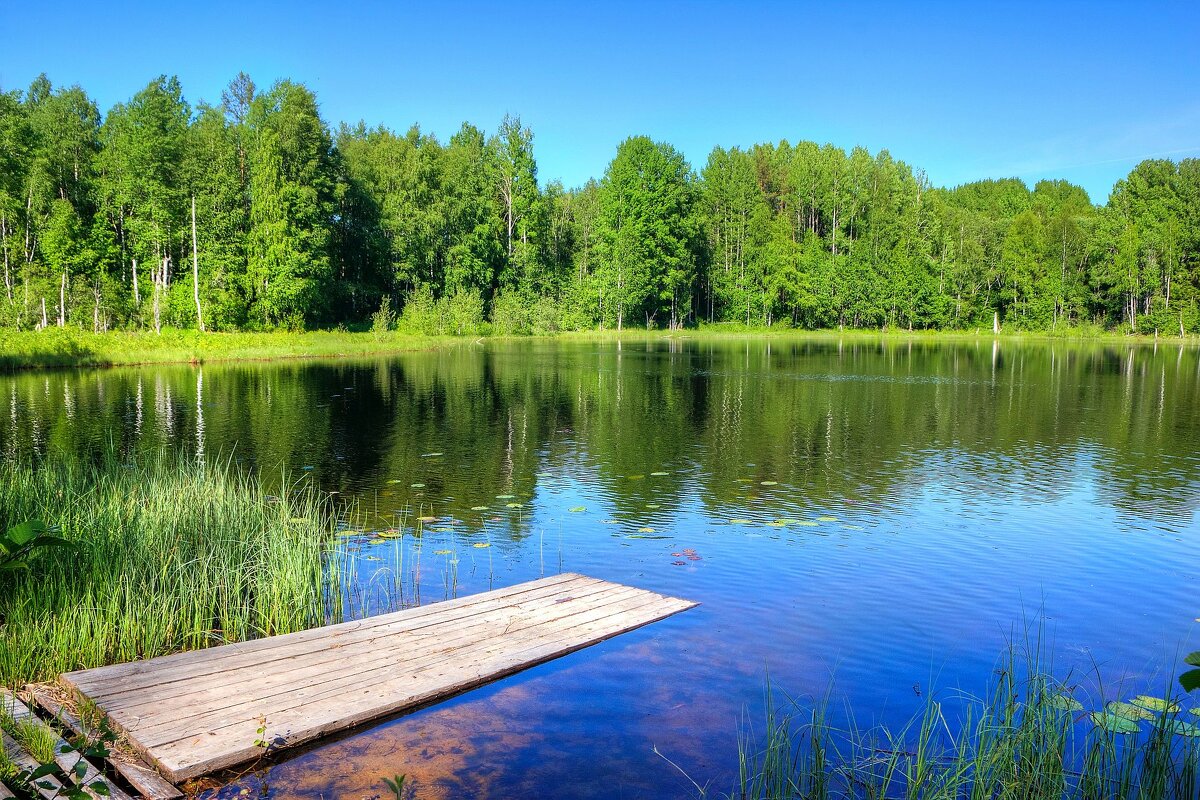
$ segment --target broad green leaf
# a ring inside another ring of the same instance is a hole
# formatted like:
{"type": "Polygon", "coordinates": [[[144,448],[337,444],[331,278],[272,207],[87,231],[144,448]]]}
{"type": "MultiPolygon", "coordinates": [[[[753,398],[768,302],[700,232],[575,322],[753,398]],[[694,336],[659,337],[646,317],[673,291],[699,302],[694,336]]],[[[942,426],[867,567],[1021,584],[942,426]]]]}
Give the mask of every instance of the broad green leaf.
{"type": "Polygon", "coordinates": [[[1139,728],[1137,723],[1124,717],[1105,712],[1092,712],[1090,716],[1093,723],[1097,726],[1110,732],[1124,735],[1138,732],[1139,728]]]}

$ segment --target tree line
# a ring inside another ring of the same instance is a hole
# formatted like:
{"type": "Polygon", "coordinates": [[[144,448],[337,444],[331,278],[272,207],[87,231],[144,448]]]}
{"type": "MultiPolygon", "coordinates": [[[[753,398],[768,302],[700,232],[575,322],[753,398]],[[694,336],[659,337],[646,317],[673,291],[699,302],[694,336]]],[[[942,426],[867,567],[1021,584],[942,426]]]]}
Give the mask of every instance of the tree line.
{"type": "Polygon", "coordinates": [[[488,320],[502,332],[734,323],[751,326],[1050,330],[1066,326],[1183,334],[1200,332],[1200,159],[1143,161],[1115,185],[1105,205],[1093,205],[1084,189],[1064,181],[985,180],[952,188],[933,187],[923,172],[889,155],[806,141],[714,149],[699,172],[671,145],[635,135],[621,143],[602,177],[575,188],[539,180],[531,130],[509,115],[491,135],[466,122],[446,143],[414,126],[403,134],[361,123],[329,128],[310,88],[285,79],[262,92],[244,72],[231,81],[218,104],[189,105],[176,78],[160,77],[104,115],[80,86],[55,88],[43,74],[25,91],[0,92],[0,247],[5,275],[0,327],[268,329],[357,324],[394,307],[417,329],[464,333],[488,320]]]}

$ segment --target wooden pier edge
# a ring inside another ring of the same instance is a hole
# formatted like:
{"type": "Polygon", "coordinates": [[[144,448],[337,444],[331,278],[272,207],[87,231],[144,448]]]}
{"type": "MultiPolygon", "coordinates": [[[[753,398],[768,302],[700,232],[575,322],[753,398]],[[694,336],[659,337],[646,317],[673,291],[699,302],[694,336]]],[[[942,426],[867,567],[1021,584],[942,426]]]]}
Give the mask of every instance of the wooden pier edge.
{"type": "Polygon", "coordinates": [[[697,603],[570,573],[566,573],[506,588],[324,628],[127,664],[63,674],[61,683],[94,702],[128,743],[172,784],[246,764],[270,754],[421,708],[693,608],[697,603]],[[269,663],[273,683],[253,694],[256,677],[266,674],[269,663]],[[265,718],[266,734],[257,736],[255,729],[265,718]]]}

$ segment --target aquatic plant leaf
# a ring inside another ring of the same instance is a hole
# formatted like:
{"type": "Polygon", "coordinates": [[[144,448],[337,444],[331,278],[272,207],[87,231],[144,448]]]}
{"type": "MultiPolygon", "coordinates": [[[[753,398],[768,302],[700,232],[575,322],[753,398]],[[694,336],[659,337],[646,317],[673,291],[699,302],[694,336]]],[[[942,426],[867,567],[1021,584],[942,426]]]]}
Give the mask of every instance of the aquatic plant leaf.
{"type": "Polygon", "coordinates": [[[668,476],[670,474],[665,471],[658,471],[650,473],[651,476],[656,477],[668,476]]]}
{"type": "Polygon", "coordinates": [[[578,513],[587,511],[585,506],[576,506],[568,509],[570,513],[578,513]]]}
{"type": "Polygon", "coordinates": [[[429,523],[436,522],[439,518],[435,516],[421,516],[416,519],[423,523],[429,523]]]}
{"type": "Polygon", "coordinates": [[[645,478],[645,475],[641,474],[636,474],[632,475],[628,475],[626,479],[633,480],[641,480],[645,478]]]}
{"type": "Polygon", "coordinates": [[[784,521],[780,520],[777,520],[766,523],[767,526],[774,527],[785,527],[788,523],[784,521]]]}
{"type": "Polygon", "coordinates": [[[501,494],[496,496],[496,499],[507,500],[514,499],[516,495],[508,494],[501,494]]]}
{"type": "Polygon", "coordinates": [[[838,520],[837,517],[826,515],[817,517],[817,521],[822,522],[834,522],[838,520]]]}
{"type": "Polygon", "coordinates": [[[1169,711],[1173,713],[1179,711],[1178,704],[1169,702],[1162,698],[1144,695],[1139,695],[1129,702],[1135,705],[1153,712],[1162,713],[1169,711]]]}
{"type": "Polygon", "coordinates": [[[475,548],[487,548],[491,546],[489,542],[477,542],[472,545],[475,548]]]}
{"type": "Polygon", "coordinates": [[[426,453],[421,455],[422,458],[435,457],[439,457],[445,454],[442,452],[432,452],[426,453]]]}
{"type": "Polygon", "coordinates": [[[647,526],[645,527],[638,528],[638,532],[643,533],[655,533],[655,528],[647,526]]]}
{"type": "Polygon", "coordinates": [[[1098,727],[1113,733],[1122,734],[1130,734],[1138,732],[1139,728],[1137,723],[1124,717],[1105,712],[1092,712],[1090,715],[1092,722],[1098,727]]]}
{"type": "Polygon", "coordinates": [[[790,518],[780,518],[776,520],[771,524],[783,525],[781,526],[790,525],[798,525],[803,524],[801,520],[794,519],[790,518]]]}
{"type": "Polygon", "coordinates": [[[627,535],[625,538],[629,539],[648,540],[668,540],[672,538],[671,536],[663,534],[640,534],[636,533],[627,535]]]}
{"type": "Polygon", "coordinates": [[[1189,737],[1200,737],[1200,726],[1181,720],[1172,720],[1171,729],[1174,734],[1189,737]]]}
{"type": "Polygon", "coordinates": [[[452,554],[453,551],[449,549],[434,550],[434,555],[447,555],[452,554]]]}
{"type": "Polygon", "coordinates": [[[760,482],[760,486],[774,486],[778,485],[778,481],[769,480],[765,480],[760,482]]]}
{"type": "Polygon", "coordinates": [[[818,522],[811,520],[798,520],[793,523],[798,526],[809,527],[818,527],[818,522]]]}
{"type": "Polygon", "coordinates": [[[1045,699],[1048,705],[1055,709],[1067,712],[1078,712],[1083,710],[1084,706],[1069,694],[1064,692],[1047,692],[1045,699]]]}
{"type": "Polygon", "coordinates": [[[508,508],[519,508],[523,505],[522,504],[517,502],[511,502],[506,504],[507,509],[508,508]]]}
{"type": "Polygon", "coordinates": [[[1200,669],[1193,669],[1182,674],[1179,678],[1179,682],[1184,690],[1190,692],[1200,689],[1200,669]]]}
{"type": "Polygon", "coordinates": [[[1134,721],[1151,720],[1154,718],[1154,714],[1139,706],[1124,702],[1116,701],[1109,703],[1105,708],[1106,712],[1110,714],[1134,721]]]}
{"type": "Polygon", "coordinates": [[[1200,651],[1194,651],[1184,658],[1185,663],[1192,666],[1200,667],[1200,651]]]}
{"type": "Polygon", "coordinates": [[[729,524],[736,525],[750,525],[754,524],[753,520],[742,518],[733,518],[729,520],[729,524]]]}
{"type": "Polygon", "coordinates": [[[423,483],[411,483],[409,488],[425,488],[425,484],[423,483]]]}
{"type": "Polygon", "coordinates": [[[485,505],[481,505],[477,506],[474,506],[470,509],[473,511],[485,511],[489,509],[489,507],[485,505]]]}
{"type": "Polygon", "coordinates": [[[649,503],[644,506],[648,509],[655,510],[661,508],[661,504],[655,503],[649,503]]]}
{"type": "Polygon", "coordinates": [[[388,484],[392,484],[393,485],[402,483],[402,479],[392,479],[387,481],[388,484]]]}

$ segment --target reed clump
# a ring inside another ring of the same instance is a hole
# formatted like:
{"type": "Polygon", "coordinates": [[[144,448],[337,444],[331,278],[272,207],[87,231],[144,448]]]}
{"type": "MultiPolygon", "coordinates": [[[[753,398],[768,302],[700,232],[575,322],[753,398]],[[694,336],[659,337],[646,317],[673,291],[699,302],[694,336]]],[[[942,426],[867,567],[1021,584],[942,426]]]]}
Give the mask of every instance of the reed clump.
{"type": "Polygon", "coordinates": [[[746,725],[739,742],[739,772],[730,800],[822,800],[830,798],[929,800],[1027,800],[1192,799],[1200,797],[1200,730],[1193,725],[1197,718],[1178,698],[1152,699],[1144,708],[1118,702],[1096,712],[1055,679],[1039,652],[1010,652],[984,697],[958,695],[946,703],[930,698],[912,720],[898,732],[881,727],[860,728],[849,711],[838,728],[830,723],[827,702],[806,705],[785,698],[769,686],[764,730],[757,735],[746,725]],[[1131,717],[1116,717],[1111,709],[1141,708],[1131,717]]]}
{"type": "Polygon", "coordinates": [[[111,452],[90,463],[52,456],[38,463],[0,463],[0,528],[36,518],[55,528],[73,546],[49,549],[30,558],[26,569],[0,574],[0,684],[11,686],[51,679],[64,672],[294,631],[328,622],[340,607],[334,541],[336,523],[331,503],[304,479],[273,497],[260,477],[241,473],[228,463],[203,465],[182,455],[161,454],[131,462],[111,452]]]}

